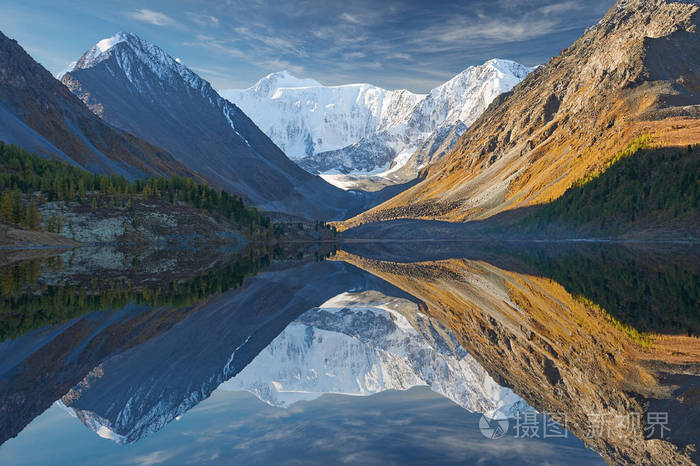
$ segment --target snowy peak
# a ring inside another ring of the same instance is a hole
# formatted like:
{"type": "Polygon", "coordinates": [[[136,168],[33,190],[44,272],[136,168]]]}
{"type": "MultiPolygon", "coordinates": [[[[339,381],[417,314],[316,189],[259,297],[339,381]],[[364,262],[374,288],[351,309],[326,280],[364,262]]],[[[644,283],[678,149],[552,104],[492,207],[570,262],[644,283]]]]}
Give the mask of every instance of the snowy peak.
{"type": "Polygon", "coordinates": [[[283,88],[316,87],[320,87],[323,85],[317,81],[312,79],[298,78],[293,75],[287,70],[282,71],[269,74],[261,79],[250,89],[256,94],[262,97],[272,97],[278,89],[283,88]]]}
{"type": "Polygon", "coordinates": [[[144,65],[161,80],[169,80],[181,78],[191,87],[201,90],[209,84],[177,60],[173,58],[156,45],[141,38],[134,34],[126,32],[118,32],[113,36],[100,40],[79,59],[71,71],[92,68],[105,61],[113,58],[132,83],[137,85],[139,81],[145,79],[139,65],[144,65]]]}
{"type": "Polygon", "coordinates": [[[484,63],[481,67],[484,68],[488,67],[493,68],[505,75],[512,75],[524,79],[534,68],[527,67],[517,62],[511,60],[494,58],[484,63]]]}
{"type": "Polygon", "coordinates": [[[500,59],[491,59],[483,64],[476,66],[470,66],[442,85],[434,89],[429,93],[432,95],[437,94],[445,89],[452,88],[450,89],[459,88],[463,94],[472,91],[479,86],[491,81],[495,83],[494,88],[500,88],[511,87],[519,82],[527,76],[533,69],[513,61],[500,59]]]}
{"type": "Polygon", "coordinates": [[[198,173],[210,183],[242,197],[255,206],[268,210],[291,213],[311,218],[341,218],[350,209],[357,211],[362,200],[353,201],[343,192],[298,167],[235,105],[220,96],[207,82],[159,47],[133,34],[119,33],[95,44],[80,58],[74,70],[63,76],[62,82],[96,114],[113,126],[135,135],[173,154],[177,160],[198,173]]]}
{"type": "Polygon", "coordinates": [[[414,124],[426,131],[431,131],[442,125],[452,125],[460,121],[469,127],[498,95],[509,90],[525,78],[533,70],[514,61],[499,59],[492,59],[479,66],[470,66],[445,83],[432,90],[424,101],[418,106],[414,115],[417,120],[414,124]]]}
{"type": "Polygon", "coordinates": [[[94,66],[110,56],[109,52],[114,46],[123,42],[134,44],[139,48],[141,40],[137,35],[125,32],[119,32],[108,38],[103,39],[99,41],[82,56],[74,66],[74,69],[86,69],[94,66]]]}
{"type": "Polygon", "coordinates": [[[435,95],[443,93],[447,89],[458,89],[462,94],[466,94],[489,82],[494,82],[493,89],[501,89],[507,87],[511,87],[519,82],[527,76],[533,69],[513,61],[498,59],[492,59],[481,65],[475,66],[471,66],[464,70],[442,85],[437,87],[430,92],[430,95],[435,95]]]}
{"type": "Polygon", "coordinates": [[[285,71],[266,76],[251,88],[240,90],[220,90],[221,95],[241,108],[291,159],[298,160],[320,152],[340,149],[356,142],[379,128],[400,120],[405,117],[413,106],[424,96],[413,94],[407,91],[390,91],[368,84],[352,84],[340,86],[324,86],[314,80],[297,78],[285,71]]]}
{"type": "Polygon", "coordinates": [[[269,74],[249,89],[241,90],[221,90],[221,95],[238,106],[291,158],[312,173],[369,174],[388,169],[395,170],[402,166],[430,135],[442,126],[456,127],[462,124],[468,126],[484,111],[497,95],[508,91],[525,77],[531,69],[513,61],[493,58],[479,66],[471,66],[440,86],[423,95],[404,90],[388,90],[369,84],[350,84],[338,86],[324,86],[314,80],[297,78],[287,71],[269,74]]]}

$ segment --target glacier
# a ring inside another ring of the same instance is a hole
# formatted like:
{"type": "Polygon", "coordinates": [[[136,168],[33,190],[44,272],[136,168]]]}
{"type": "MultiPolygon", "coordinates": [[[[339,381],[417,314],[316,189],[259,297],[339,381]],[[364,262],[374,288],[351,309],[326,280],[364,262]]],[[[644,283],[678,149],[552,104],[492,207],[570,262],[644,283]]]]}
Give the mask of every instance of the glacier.
{"type": "Polygon", "coordinates": [[[244,90],[220,90],[219,94],[241,108],[292,160],[299,161],[316,153],[339,149],[349,145],[377,130],[391,125],[396,121],[406,117],[417,102],[426,96],[414,94],[406,90],[390,91],[368,84],[353,84],[327,87],[312,79],[298,79],[286,71],[266,75],[252,87],[244,90]]]}
{"type": "MultiPolygon", "coordinates": [[[[336,86],[325,86],[315,80],[297,78],[287,71],[269,74],[247,89],[219,90],[220,95],[239,106],[290,158],[312,173],[326,175],[378,175],[390,178],[409,162],[419,148],[438,134],[446,134],[445,128],[460,128],[450,140],[447,151],[499,94],[510,90],[527,76],[533,69],[510,60],[492,59],[479,66],[471,66],[426,94],[418,94],[405,90],[388,90],[369,84],[351,84],[336,86]]],[[[402,174],[400,182],[414,177],[422,166],[417,162],[402,174]]],[[[342,177],[325,177],[341,188],[347,189],[353,185],[344,183],[342,177]]]]}

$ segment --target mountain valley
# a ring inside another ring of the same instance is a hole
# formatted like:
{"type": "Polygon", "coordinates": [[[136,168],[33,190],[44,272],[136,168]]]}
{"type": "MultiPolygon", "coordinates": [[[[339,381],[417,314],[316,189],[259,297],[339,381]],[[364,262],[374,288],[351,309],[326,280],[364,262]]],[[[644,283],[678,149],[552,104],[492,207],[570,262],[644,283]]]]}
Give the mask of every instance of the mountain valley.
{"type": "Polygon", "coordinates": [[[417,465],[691,465],[700,463],[700,0],[557,0],[358,3],[320,2],[101,2],[90,6],[59,0],[43,8],[16,1],[0,17],[0,86],[0,465],[144,464],[417,465]]]}

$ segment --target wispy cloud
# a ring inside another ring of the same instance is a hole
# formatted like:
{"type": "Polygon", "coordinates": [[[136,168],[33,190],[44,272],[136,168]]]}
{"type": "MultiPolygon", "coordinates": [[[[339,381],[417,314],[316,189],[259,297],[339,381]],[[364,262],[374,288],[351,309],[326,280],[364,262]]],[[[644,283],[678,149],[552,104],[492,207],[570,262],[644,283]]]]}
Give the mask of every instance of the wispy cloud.
{"type": "Polygon", "coordinates": [[[157,26],[170,26],[179,24],[173,18],[163,13],[148,9],[138,9],[131,12],[127,12],[126,15],[138,21],[145,22],[157,26]]]}
{"type": "Polygon", "coordinates": [[[361,20],[355,16],[349,13],[345,12],[341,14],[341,19],[354,24],[360,24],[361,20]]]}
{"type": "Polygon", "coordinates": [[[203,27],[219,27],[220,21],[218,17],[210,15],[191,12],[186,12],[186,16],[193,22],[197,25],[203,27]]]}
{"type": "Polygon", "coordinates": [[[257,42],[266,46],[273,52],[278,54],[287,53],[292,53],[299,56],[304,56],[305,53],[297,40],[292,37],[280,37],[273,29],[266,26],[258,26],[256,27],[243,26],[234,28],[234,31],[241,36],[251,41],[257,42]]]}
{"type": "Polygon", "coordinates": [[[193,66],[189,68],[194,71],[201,76],[210,81],[214,78],[223,79],[231,79],[232,75],[229,69],[208,67],[197,67],[193,66]]]}
{"type": "Polygon", "coordinates": [[[234,45],[234,41],[223,39],[219,39],[213,36],[202,34],[198,34],[193,38],[195,39],[184,42],[183,45],[189,47],[197,47],[211,50],[212,51],[226,55],[233,58],[240,58],[242,59],[247,58],[247,55],[234,45]]]}
{"type": "Polygon", "coordinates": [[[281,3],[274,0],[228,0],[205,3],[201,9],[180,11],[173,7],[160,10],[141,9],[130,12],[131,18],[158,26],[174,26],[190,34],[177,44],[202,49],[202,54],[188,57],[192,64],[211,71],[224,64],[232,71],[203,72],[216,86],[241,87],[254,83],[260,76],[284,69],[330,84],[364,81],[391,88],[406,88],[423,93],[471,65],[479,64],[493,57],[514,59],[530,66],[543,62],[569,44],[587,26],[594,23],[613,0],[591,0],[584,5],[573,0],[436,0],[431,4],[390,0],[379,3],[369,0],[341,3],[324,0],[303,0],[281,3]]]}
{"type": "Polygon", "coordinates": [[[159,450],[151,453],[140,456],[137,456],[132,459],[131,464],[142,466],[152,466],[158,464],[163,463],[169,460],[175,456],[175,453],[163,450],[159,450]]]}

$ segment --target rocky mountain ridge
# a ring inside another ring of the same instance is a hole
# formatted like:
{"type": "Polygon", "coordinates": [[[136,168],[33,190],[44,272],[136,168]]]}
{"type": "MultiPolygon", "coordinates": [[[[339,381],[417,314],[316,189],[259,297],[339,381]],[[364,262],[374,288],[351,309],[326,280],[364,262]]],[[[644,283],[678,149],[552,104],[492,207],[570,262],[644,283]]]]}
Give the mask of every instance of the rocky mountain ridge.
{"type": "Polygon", "coordinates": [[[176,174],[194,176],[193,172],[178,162],[167,151],[107,124],[95,115],[48,71],[30,57],[17,42],[0,33],[0,140],[9,144],[16,144],[43,156],[56,158],[93,172],[123,175],[130,179],[151,176],[164,176],[176,174]]]}
{"type": "Polygon", "coordinates": [[[465,133],[449,156],[421,171],[422,182],[383,204],[347,222],[346,226],[395,218],[416,218],[458,221],[483,219],[503,211],[546,202],[558,197],[577,180],[600,172],[614,156],[636,137],[649,133],[660,145],[685,147],[700,140],[700,39],[698,35],[698,3],[663,0],[630,0],[618,2],[599,23],[590,28],[572,45],[530,75],[510,92],[499,96],[465,133]]]}
{"type": "Polygon", "coordinates": [[[259,208],[314,218],[343,218],[357,199],[299,168],[236,106],[219,96],[208,83],[157,46],[130,33],[118,33],[111,37],[100,41],[83,55],[72,69],[62,76],[62,82],[96,114],[109,123],[169,150],[180,162],[201,174],[211,184],[239,195],[259,208]]]}

